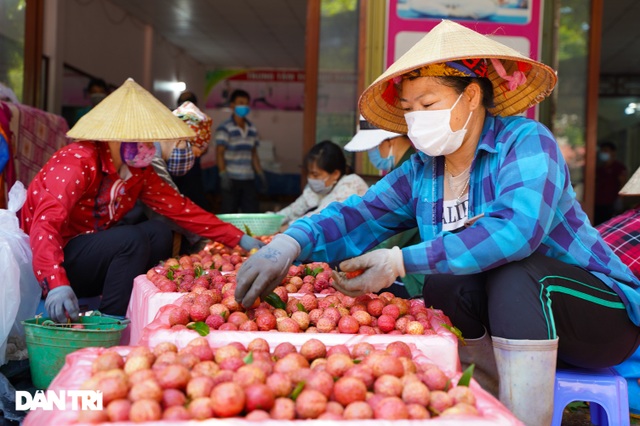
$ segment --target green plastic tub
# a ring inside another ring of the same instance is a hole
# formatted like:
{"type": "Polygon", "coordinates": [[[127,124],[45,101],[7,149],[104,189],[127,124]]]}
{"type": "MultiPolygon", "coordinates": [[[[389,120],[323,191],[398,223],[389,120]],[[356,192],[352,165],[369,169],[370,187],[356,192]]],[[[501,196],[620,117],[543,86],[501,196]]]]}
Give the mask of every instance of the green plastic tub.
{"type": "Polygon", "coordinates": [[[47,318],[35,318],[23,321],[33,385],[38,389],[46,389],[64,365],[66,355],[79,349],[87,347],[111,347],[119,344],[122,332],[130,321],[98,316],[81,316],[74,324],[83,324],[85,329],[76,329],[64,326],[48,325],[54,323],[47,318]]]}
{"type": "Polygon", "coordinates": [[[284,216],[285,215],[267,213],[247,214],[221,214],[215,215],[222,221],[230,223],[246,233],[255,236],[268,236],[279,232],[284,216]]]}

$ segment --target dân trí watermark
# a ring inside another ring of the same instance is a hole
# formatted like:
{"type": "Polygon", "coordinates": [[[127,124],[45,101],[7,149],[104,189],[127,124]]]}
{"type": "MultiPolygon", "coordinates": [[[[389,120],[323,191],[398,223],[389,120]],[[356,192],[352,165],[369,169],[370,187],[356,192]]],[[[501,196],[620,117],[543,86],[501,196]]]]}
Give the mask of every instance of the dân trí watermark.
{"type": "Polygon", "coordinates": [[[42,409],[48,411],[56,409],[64,411],[67,410],[87,410],[91,411],[98,410],[103,410],[103,403],[102,392],[91,390],[73,390],[45,391],[39,390],[33,395],[27,391],[16,391],[15,408],[18,411],[23,411],[37,409],[42,409]]]}

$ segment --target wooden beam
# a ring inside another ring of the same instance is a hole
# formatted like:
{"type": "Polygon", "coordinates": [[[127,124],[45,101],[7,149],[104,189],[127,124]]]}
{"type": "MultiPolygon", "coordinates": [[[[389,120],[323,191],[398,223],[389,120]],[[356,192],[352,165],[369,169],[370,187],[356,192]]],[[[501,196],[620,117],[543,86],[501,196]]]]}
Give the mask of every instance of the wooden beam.
{"type": "Polygon", "coordinates": [[[26,4],[25,21],[24,68],[23,95],[22,103],[28,105],[39,108],[44,108],[43,101],[42,74],[43,31],[44,19],[44,0],[27,0],[26,4]]]}
{"type": "Polygon", "coordinates": [[[589,40],[588,72],[586,90],[587,95],[585,117],[586,124],[585,145],[584,199],[582,201],[583,208],[589,217],[593,220],[595,197],[595,172],[596,166],[597,144],[598,105],[599,95],[601,43],[602,33],[603,0],[591,0],[591,10],[589,40]]]}
{"type": "MultiPolygon", "coordinates": [[[[321,5],[321,0],[307,0],[307,7],[305,53],[305,89],[303,129],[303,156],[302,161],[307,152],[313,147],[316,141],[317,92],[318,84],[319,51],[320,31],[321,5]]],[[[301,188],[306,184],[306,177],[303,173],[301,176],[301,188]]]]}

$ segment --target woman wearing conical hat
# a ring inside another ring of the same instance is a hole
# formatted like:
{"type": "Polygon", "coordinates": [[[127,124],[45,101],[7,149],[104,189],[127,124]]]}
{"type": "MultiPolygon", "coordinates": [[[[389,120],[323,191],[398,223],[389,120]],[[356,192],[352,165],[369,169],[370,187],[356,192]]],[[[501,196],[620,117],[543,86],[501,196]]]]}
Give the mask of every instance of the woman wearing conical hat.
{"type": "Polygon", "coordinates": [[[148,92],[130,79],[78,121],[66,135],[76,141],[57,151],[30,183],[26,201],[22,210],[22,227],[29,236],[33,254],[33,269],[46,297],[45,307],[52,320],[63,322],[78,315],[78,297],[102,296],[99,309],[104,315],[125,316],[134,278],[171,255],[172,231],[160,221],[152,220],[125,225],[122,220],[138,199],[155,211],[190,231],[232,247],[238,244],[247,250],[261,246],[261,242],[248,236],[244,232],[203,210],[163,181],[149,165],[156,152],[154,141],[165,142],[195,138],[195,132],[148,92]]]}
{"type": "Polygon", "coordinates": [[[557,81],[553,70],[501,44],[453,22],[444,20],[391,66],[360,96],[360,111],[367,121],[382,129],[407,134],[419,152],[362,195],[332,205],[319,214],[298,221],[244,263],[238,274],[236,296],[246,306],[277,284],[292,260],[339,262],[343,271],[365,270],[353,280],[335,274],[335,287],[349,295],[380,291],[405,274],[426,274],[423,293],[426,305],[442,309],[462,333],[468,343],[459,350],[462,364],[474,362],[488,390],[493,377],[499,378],[499,399],[527,424],[549,424],[551,420],[556,361],[581,367],[605,367],[617,364],[633,353],[640,342],[640,282],[610,249],[590,223],[575,196],[566,165],[552,134],[539,122],[517,115],[547,97],[557,81]],[[417,226],[423,242],[410,247],[376,250],[362,254],[395,233],[417,226]]]}

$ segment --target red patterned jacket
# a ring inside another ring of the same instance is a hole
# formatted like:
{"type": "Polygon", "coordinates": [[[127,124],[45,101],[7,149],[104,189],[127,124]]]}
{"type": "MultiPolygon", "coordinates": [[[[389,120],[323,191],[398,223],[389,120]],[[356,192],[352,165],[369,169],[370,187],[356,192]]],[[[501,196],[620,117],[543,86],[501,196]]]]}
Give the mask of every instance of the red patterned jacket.
{"type": "Polygon", "coordinates": [[[220,220],[177,192],[154,172],[152,166],[140,169],[130,168],[132,176],[124,182],[116,172],[107,142],[80,141],[72,143],[56,152],[35,177],[29,186],[26,202],[22,209],[22,227],[29,236],[33,254],[33,269],[46,294],[51,288],[70,284],[62,264],[64,259],[63,248],[71,238],[81,234],[93,233],[108,229],[121,219],[133,206],[138,198],[155,211],[171,219],[183,228],[207,238],[232,246],[236,246],[244,233],[237,228],[220,220]]]}

